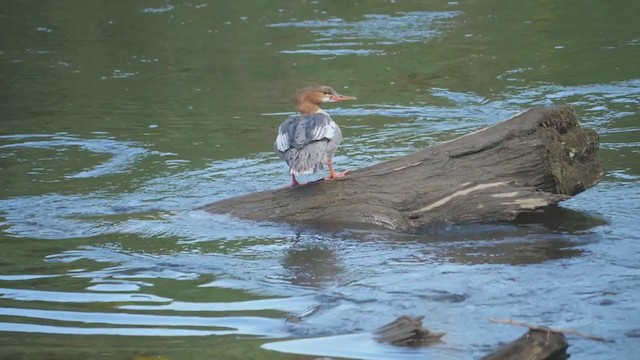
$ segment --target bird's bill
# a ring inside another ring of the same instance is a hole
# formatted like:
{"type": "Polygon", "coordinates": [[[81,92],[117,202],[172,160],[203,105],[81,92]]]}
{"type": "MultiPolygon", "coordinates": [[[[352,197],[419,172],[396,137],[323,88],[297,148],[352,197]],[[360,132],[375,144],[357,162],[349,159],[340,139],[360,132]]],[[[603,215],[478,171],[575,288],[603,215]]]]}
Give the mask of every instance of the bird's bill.
{"type": "Polygon", "coordinates": [[[329,101],[332,102],[350,100],[355,100],[358,98],[351,96],[342,95],[338,94],[334,94],[336,95],[329,95],[329,101]]]}

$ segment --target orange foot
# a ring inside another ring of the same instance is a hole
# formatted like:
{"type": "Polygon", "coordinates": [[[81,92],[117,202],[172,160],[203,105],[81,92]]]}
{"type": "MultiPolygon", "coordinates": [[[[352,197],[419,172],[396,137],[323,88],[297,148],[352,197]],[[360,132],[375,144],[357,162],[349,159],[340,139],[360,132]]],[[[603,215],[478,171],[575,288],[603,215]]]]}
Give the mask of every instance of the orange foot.
{"type": "Polygon", "coordinates": [[[323,179],[325,180],[332,180],[344,177],[351,171],[349,170],[347,170],[343,172],[337,172],[339,173],[334,172],[330,173],[331,174],[323,179]]]}
{"type": "Polygon", "coordinates": [[[304,185],[304,183],[302,183],[298,182],[296,178],[295,179],[295,175],[292,174],[292,181],[291,185],[290,185],[286,187],[296,187],[302,185],[304,185]]]}

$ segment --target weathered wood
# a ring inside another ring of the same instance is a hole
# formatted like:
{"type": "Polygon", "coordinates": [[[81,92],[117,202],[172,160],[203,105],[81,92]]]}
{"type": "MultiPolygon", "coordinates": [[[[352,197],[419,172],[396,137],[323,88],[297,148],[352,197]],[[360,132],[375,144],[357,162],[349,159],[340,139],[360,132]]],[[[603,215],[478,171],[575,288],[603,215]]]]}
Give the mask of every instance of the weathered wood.
{"type": "Polygon", "coordinates": [[[530,330],[519,338],[501,347],[497,351],[482,358],[482,360],[564,360],[568,359],[567,349],[568,345],[567,341],[564,335],[560,333],[538,330],[530,330]]]}
{"type": "Polygon", "coordinates": [[[505,319],[489,318],[489,321],[493,323],[513,325],[526,327],[530,330],[536,330],[540,331],[556,333],[568,335],[572,335],[584,338],[595,341],[604,342],[608,341],[605,338],[588,334],[582,333],[575,329],[566,329],[552,328],[547,326],[531,324],[524,322],[511,319],[505,319]]]}
{"type": "Polygon", "coordinates": [[[445,334],[444,332],[432,332],[422,326],[423,316],[416,318],[405,315],[399,317],[392,322],[381,327],[374,331],[374,337],[378,342],[387,343],[398,346],[423,346],[439,342],[445,334]]]}
{"type": "Polygon", "coordinates": [[[581,128],[575,111],[570,107],[530,109],[495,125],[438,145],[432,146],[400,158],[357,170],[338,180],[312,183],[298,187],[266,191],[224,200],[202,207],[205,211],[228,214],[246,219],[298,223],[325,223],[346,225],[370,224],[402,231],[409,231],[443,223],[468,223],[512,220],[520,213],[529,212],[566,199],[596,184],[604,174],[602,163],[597,156],[599,141],[596,131],[581,128]]]}

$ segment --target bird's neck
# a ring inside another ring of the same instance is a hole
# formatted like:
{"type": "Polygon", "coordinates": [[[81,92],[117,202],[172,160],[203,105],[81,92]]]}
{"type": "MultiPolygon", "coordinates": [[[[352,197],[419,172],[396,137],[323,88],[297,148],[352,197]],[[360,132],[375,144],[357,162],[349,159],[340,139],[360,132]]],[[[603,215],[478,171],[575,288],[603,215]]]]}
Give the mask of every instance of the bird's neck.
{"type": "Polygon", "coordinates": [[[323,112],[318,105],[310,102],[299,102],[297,106],[297,110],[302,114],[310,114],[319,112],[323,112]]]}

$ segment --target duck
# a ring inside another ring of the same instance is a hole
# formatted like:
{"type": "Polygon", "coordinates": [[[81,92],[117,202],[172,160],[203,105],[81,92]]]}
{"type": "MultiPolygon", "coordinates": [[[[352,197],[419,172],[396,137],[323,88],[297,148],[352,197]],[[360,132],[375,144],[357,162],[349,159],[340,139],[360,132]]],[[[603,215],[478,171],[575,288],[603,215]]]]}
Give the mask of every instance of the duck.
{"type": "Polygon", "coordinates": [[[302,174],[313,174],[324,169],[324,164],[328,165],[329,175],[323,179],[332,180],[344,177],[349,171],[336,172],[333,166],[332,159],[342,140],[342,134],[340,128],[327,112],[319,107],[324,103],[352,100],[356,100],[356,97],[339,94],[332,87],[325,85],[314,85],[299,90],[295,99],[297,114],[289,117],[279,127],[274,145],[277,156],[288,165],[292,181],[290,186],[295,187],[302,184],[296,180],[296,176],[302,174]]]}

